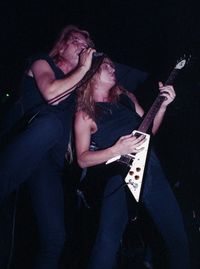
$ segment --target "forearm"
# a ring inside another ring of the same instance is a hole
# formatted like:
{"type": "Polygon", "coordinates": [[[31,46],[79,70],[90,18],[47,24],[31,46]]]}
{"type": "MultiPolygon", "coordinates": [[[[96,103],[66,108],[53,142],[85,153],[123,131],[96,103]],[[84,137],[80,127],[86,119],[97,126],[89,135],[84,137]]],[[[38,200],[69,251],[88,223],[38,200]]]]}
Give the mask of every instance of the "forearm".
{"type": "Polygon", "coordinates": [[[56,80],[53,81],[50,86],[47,93],[47,101],[50,102],[52,101],[53,103],[54,104],[58,104],[60,101],[65,99],[72,91],[76,89],[76,86],[86,74],[87,70],[82,66],[82,67],[77,68],[74,72],[62,79],[56,80]],[[59,101],[57,101],[57,97],[60,97],[59,101]],[[55,99],[55,102],[53,102],[54,101],[55,99]]]}
{"type": "Polygon", "coordinates": [[[105,162],[114,157],[119,155],[117,151],[114,146],[109,148],[108,148],[104,150],[90,151],[86,151],[81,154],[77,156],[78,163],[81,168],[89,167],[104,163],[105,162]]]}
{"type": "Polygon", "coordinates": [[[161,107],[157,113],[154,120],[152,129],[152,133],[155,135],[159,129],[163,121],[166,110],[166,107],[161,107]]]}
{"type": "Polygon", "coordinates": [[[141,151],[144,149],[141,147],[145,140],[145,134],[143,137],[143,135],[137,138],[135,137],[130,134],[125,136],[120,137],[118,141],[112,146],[104,150],[90,151],[81,149],[81,147],[77,146],[77,158],[79,165],[83,168],[103,163],[115,157],[120,155],[124,155],[132,153],[136,153],[141,151]]]}

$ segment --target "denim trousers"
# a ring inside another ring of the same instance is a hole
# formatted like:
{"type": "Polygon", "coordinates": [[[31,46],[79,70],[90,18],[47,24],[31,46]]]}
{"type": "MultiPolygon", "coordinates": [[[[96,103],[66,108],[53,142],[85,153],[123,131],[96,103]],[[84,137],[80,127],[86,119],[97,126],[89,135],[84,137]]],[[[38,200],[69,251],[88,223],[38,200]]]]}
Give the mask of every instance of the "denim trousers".
{"type": "MultiPolygon", "coordinates": [[[[141,206],[144,206],[148,214],[153,221],[157,229],[163,238],[168,254],[170,269],[186,269],[190,268],[189,263],[189,251],[188,242],[181,213],[179,207],[172,191],[163,173],[160,165],[154,153],[152,153],[148,162],[146,175],[144,181],[144,185],[141,200],[141,206]]],[[[106,185],[102,202],[99,227],[96,239],[89,261],[88,269],[111,269],[115,268],[117,255],[122,237],[128,222],[128,210],[127,199],[125,190],[126,186],[120,188],[124,183],[123,177],[119,173],[109,178],[106,185]]]]}
{"type": "Polygon", "coordinates": [[[0,202],[2,203],[7,196],[12,192],[17,189],[20,184],[26,181],[30,189],[32,202],[37,221],[40,238],[40,247],[34,269],[57,269],[59,260],[63,247],[65,239],[64,214],[63,188],[62,185],[62,173],[64,162],[64,155],[67,145],[68,135],[62,122],[56,114],[46,110],[44,110],[39,113],[31,117],[25,128],[17,135],[11,141],[0,154],[0,202]]]}

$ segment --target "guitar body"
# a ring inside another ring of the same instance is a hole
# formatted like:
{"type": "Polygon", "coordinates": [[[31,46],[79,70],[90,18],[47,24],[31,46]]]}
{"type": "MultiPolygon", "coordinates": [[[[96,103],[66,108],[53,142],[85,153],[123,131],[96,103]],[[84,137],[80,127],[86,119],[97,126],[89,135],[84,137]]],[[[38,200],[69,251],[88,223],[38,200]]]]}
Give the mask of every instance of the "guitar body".
{"type": "Polygon", "coordinates": [[[127,176],[125,177],[125,181],[129,189],[137,202],[139,202],[139,200],[140,196],[144,173],[146,160],[149,146],[150,139],[150,135],[142,132],[137,131],[133,131],[133,135],[145,135],[145,141],[142,145],[143,150],[139,152],[133,156],[133,161],[128,172],[127,176]]]}
{"type": "Polygon", "coordinates": [[[128,172],[125,178],[125,181],[129,189],[137,202],[139,202],[140,195],[142,184],[145,166],[148,150],[150,139],[150,135],[146,133],[136,130],[132,131],[132,135],[138,137],[142,135],[145,135],[145,142],[144,142],[141,147],[143,149],[139,152],[135,154],[129,154],[121,156],[120,155],[113,158],[107,161],[106,164],[109,164],[117,161],[125,165],[129,168],[128,172]]]}

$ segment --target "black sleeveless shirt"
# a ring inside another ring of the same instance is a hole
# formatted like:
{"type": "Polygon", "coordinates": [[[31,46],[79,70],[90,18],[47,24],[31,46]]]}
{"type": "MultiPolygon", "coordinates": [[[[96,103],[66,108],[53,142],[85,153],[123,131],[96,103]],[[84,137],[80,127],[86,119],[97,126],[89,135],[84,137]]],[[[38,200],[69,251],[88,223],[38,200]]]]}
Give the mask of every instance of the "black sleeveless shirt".
{"type": "Polygon", "coordinates": [[[97,102],[96,104],[98,111],[96,118],[96,123],[98,129],[96,133],[92,134],[91,139],[91,143],[99,149],[104,149],[109,147],[116,143],[118,139],[122,136],[130,134],[131,132],[139,127],[141,121],[141,117],[136,113],[135,106],[127,95],[121,94],[118,103],[101,102],[97,102]]]}
{"type": "MultiPolygon", "coordinates": [[[[69,119],[70,123],[75,111],[75,97],[76,95],[74,90],[69,97],[62,101],[57,105],[51,105],[47,104],[39,90],[37,85],[35,79],[25,73],[22,79],[21,86],[21,101],[24,110],[24,114],[29,114],[36,113],[42,110],[46,110],[50,111],[54,113],[61,119],[64,125],[69,119]]],[[[29,60],[27,67],[27,71],[36,60],[45,60],[49,64],[53,71],[56,79],[62,79],[65,75],[61,69],[56,66],[51,57],[47,54],[40,54],[33,57],[29,60]]]]}
{"type": "MultiPolygon", "coordinates": [[[[137,130],[142,120],[142,118],[136,113],[134,105],[127,95],[121,95],[119,100],[116,104],[103,102],[99,102],[95,105],[100,108],[100,112],[97,116],[96,121],[97,127],[98,129],[96,133],[92,134],[91,141],[92,149],[104,149],[109,147],[116,143],[121,136],[130,134],[133,130],[137,130]]],[[[144,189],[142,194],[143,198],[146,196],[151,195],[151,191],[154,185],[155,184],[159,184],[159,181],[167,179],[164,174],[160,163],[156,155],[154,150],[150,144],[146,166],[145,179],[144,189]]],[[[115,166],[114,173],[118,173],[115,166]]],[[[104,172],[104,178],[105,176],[106,172],[104,172]]],[[[91,168],[89,170],[93,171],[91,168]]],[[[101,165],[97,165],[97,167],[101,165]]]]}
{"type": "MultiPolygon", "coordinates": [[[[21,84],[21,99],[23,103],[25,111],[27,111],[37,106],[41,106],[45,104],[46,104],[46,102],[43,97],[39,90],[35,80],[34,77],[29,76],[28,74],[24,73],[21,84]]],[[[28,60],[27,67],[26,69],[29,70],[29,69],[34,62],[38,60],[44,60],[49,64],[53,71],[56,79],[61,79],[65,76],[62,70],[56,66],[51,57],[50,58],[48,54],[40,54],[33,57],[28,60]]],[[[58,107],[56,108],[64,107],[69,102],[68,98],[66,99],[54,107],[58,107]]]]}

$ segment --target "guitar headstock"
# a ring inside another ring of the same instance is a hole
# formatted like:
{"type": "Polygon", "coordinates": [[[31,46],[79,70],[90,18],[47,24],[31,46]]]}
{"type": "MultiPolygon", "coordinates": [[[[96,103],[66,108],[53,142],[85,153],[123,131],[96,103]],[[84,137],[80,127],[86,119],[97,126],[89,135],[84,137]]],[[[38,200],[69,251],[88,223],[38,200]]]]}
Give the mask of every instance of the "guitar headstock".
{"type": "Polygon", "coordinates": [[[176,64],[174,69],[178,69],[179,70],[185,67],[186,63],[187,65],[191,58],[191,56],[190,54],[187,58],[185,55],[178,61],[177,60],[177,64],[176,64]]]}

